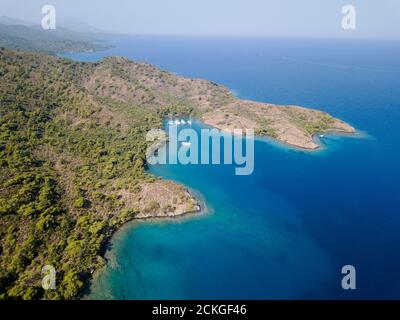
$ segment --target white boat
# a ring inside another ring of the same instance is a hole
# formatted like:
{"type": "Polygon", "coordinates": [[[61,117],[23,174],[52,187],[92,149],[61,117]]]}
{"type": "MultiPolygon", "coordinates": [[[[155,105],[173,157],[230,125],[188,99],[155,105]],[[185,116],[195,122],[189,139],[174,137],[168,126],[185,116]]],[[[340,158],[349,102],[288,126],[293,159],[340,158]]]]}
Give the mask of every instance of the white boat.
{"type": "Polygon", "coordinates": [[[182,142],[182,146],[186,147],[190,147],[191,146],[191,142],[182,142]]]}
{"type": "Polygon", "coordinates": [[[176,119],[178,120],[175,120],[175,124],[178,125],[180,125],[180,120],[176,119]]]}
{"type": "Polygon", "coordinates": [[[192,125],[192,121],[190,120],[188,120],[187,123],[188,125],[192,125]]]}
{"type": "Polygon", "coordinates": [[[170,125],[174,125],[174,121],[171,120],[167,123],[170,125]]]}
{"type": "Polygon", "coordinates": [[[325,136],[321,134],[320,137],[323,138],[325,136]]]}
{"type": "Polygon", "coordinates": [[[182,125],[185,125],[186,124],[185,120],[181,119],[183,120],[180,121],[182,125]]]}

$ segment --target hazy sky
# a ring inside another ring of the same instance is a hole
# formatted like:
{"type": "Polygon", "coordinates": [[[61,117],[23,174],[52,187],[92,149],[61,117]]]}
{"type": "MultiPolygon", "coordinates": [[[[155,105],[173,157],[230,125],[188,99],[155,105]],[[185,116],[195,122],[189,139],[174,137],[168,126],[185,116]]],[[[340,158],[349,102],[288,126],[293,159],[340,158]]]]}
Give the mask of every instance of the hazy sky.
{"type": "Polygon", "coordinates": [[[59,18],[72,17],[77,18],[93,26],[107,30],[133,34],[179,34],[202,35],[280,36],[325,37],[345,37],[400,38],[400,0],[216,0],[0,0],[0,14],[41,23],[41,7],[46,4],[51,4],[55,6],[59,18]],[[357,10],[357,29],[351,31],[342,29],[341,24],[342,15],[341,10],[345,4],[354,5],[357,10]]]}

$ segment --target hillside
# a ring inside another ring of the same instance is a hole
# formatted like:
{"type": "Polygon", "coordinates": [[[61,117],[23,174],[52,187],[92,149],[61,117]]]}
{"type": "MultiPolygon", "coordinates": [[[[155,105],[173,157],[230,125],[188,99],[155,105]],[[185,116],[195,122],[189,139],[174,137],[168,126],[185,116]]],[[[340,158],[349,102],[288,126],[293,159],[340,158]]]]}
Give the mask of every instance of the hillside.
{"type": "Polygon", "coordinates": [[[99,40],[91,35],[87,35],[71,31],[60,27],[55,30],[44,30],[39,26],[13,25],[0,24],[0,47],[4,47],[12,49],[16,49],[35,52],[44,52],[54,54],[61,52],[89,52],[98,51],[106,48],[106,46],[95,43],[99,40]]]}
{"type": "Polygon", "coordinates": [[[69,299],[77,296],[94,270],[102,266],[104,262],[102,255],[106,241],[118,226],[136,217],[173,216],[198,210],[196,202],[184,187],[168,181],[159,180],[145,172],[145,133],[152,128],[161,127],[162,115],[157,109],[133,104],[123,104],[111,95],[98,96],[95,91],[87,90],[85,86],[96,73],[96,69],[112,65],[119,60],[113,59],[94,65],[73,62],[49,56],[18,52],[0,49],[0,58],[0,217],[0,294],[2,298],[24,298],[69,299]],[[47,264],[53,264],[57,271],[57,290],[44,292],[41,288],[41,267],[47,264]]]}
{"type": "Polygon", "coordinates": [[[297,106],[286,106],[242,100],[235,98],[227,88],[209,81],[198,79],[187,79],[158,69],[151,65],[135,63],[123,58],[110,58],[95,67],[94,72],[85,84],[85,88],[97,96],[107,96],[123,103],[132,103],[160,108],[165,114],[165,107],[171,104],[177,104],[184,107],[185,111],[193,114],[202,119],[205,123],[222,130],[244,129],[248,128],[253,129],[258,136],[267,136],[289,145],[303,149],[313,150],[321,147],[312,139],[315,134],[332,132],[350,134],[355,132],[354,128],[342,121],[333,117],[325,112],[297,106]]]}
{"type": "Polygon", "coordinates": [[[136,218],[175,216],[199,210],[198,204],[185,187],[172,182],[158,179],[146,172],[145,152],[148,145],[144,138],[149,129],[161,128],[164,116],[192,115],[218,127],[254,127],[257,132],[300,147],[314,148],[310,141],[314,133],[329,130],[352,132],[353,128],[325,113],[298,107],[283,107],[238,100],[223,86],[204,80],[185,79],[143,63],[136,63],[124,58],[111,57],[95,64],[75,62],[46,55],[0,49],[0,271],[0,297],[6,299],[69,299],[78,297],[93,272],[104,265],[103,252],[108,239],[117,228],[127,221],[136,218]],[[57,290],[45,292],[41,287],[41,267],[47,264],[53,264],[57,271],[57,290]],[[291,136],[301,137],[297,140],[284,139],[291,136]]]}

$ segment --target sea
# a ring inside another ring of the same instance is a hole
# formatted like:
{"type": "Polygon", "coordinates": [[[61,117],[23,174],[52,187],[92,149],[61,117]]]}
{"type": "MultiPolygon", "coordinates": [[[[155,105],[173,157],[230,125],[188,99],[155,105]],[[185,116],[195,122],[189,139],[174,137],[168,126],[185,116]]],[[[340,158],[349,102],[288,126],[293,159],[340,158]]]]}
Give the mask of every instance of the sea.
{"type": "MultiPolygon", "coordinates": [[[[365,40],[157,36],[114,36],[109,41],[112,47],[102,52],[65,54],[61,56],[80,61],[97,61],[107,56],[121,56],[148,63],[181,76],[206,79],[224,85],[240,98],[283,105],[299,105],[325,111],[357,128],[357,135],[350,136],[325,135],[319,138],[322,148],[314,152],[298,150],[267,139],[256,139],[255,144],[254,172],[247,176],[235,176],[234,165],[151,165],[149,171],[157,176],[184,184],[204,203],[204,212],[180,219],[131,222],[122,227],[113,237],[106,255],[108,266],[96,273],[85,299],[400,299],[400,127],[400,40],[365,40]],[[344,289],[342,268],[349,265],[355,267],[354,289],[344,289]]],[[[191,126],[197,131],[205,126],[199,120],[191,126]]]]}

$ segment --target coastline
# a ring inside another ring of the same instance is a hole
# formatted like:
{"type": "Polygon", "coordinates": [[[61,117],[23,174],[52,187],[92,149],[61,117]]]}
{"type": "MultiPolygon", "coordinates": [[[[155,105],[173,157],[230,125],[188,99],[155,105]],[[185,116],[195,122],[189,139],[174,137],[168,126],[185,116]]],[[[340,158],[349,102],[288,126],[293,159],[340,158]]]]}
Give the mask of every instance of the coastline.
{"type": "MultiPolygon", "coordinates": [[[[353,132],[349,132],[342,130],[328,130],[320,132],[313,133],[311,136],[313,141],[318,147],[312,148],[303,147],[286,142],[280,140],[267,135],[260,135],[255,134],[253,138],[257,141],[261,141],[269,143],[275,146],[281,146],[289,149],[306,152],[311,152],[320,151],[326,148],[319,138],[320,138],[320,135],[331,136],[355,137],[359,137],[361,133],[360,131],[353,127],[354,131],[353,132]]],[[[201,118],[196,120],[207,126],[220,130],[220,131],[235,134],[235,133],[224,128],[219,128],[210,124],[206,122],[201,118]]]]}
{"type": "MultiPolygon", "coordinates": [[[[167,213],[167,215],[163,215],[158,212],[154,214],[142,214],[142,216],[135,217],[116,226],[109,236],[105,239],[105,243],[100,255],[105,260],[105,264],[99,268],[93,271],[87,285],[87,289],[92,285],[92,281],[98,277],[102,270],[106,268],[109,262],[107,257],[112,239],[117,233],[124,232],[124,229],[133,227],[137,223],[157,223],[161,222],[166,223],[178,221],[183,222],[189,219],[199,218],[209,214],[213,211],[207,205],[206,199],[199,192],[189,188],[189,187],[178,181],[172,180],[173,182],[183,186],[190,195],[192,199],[196,199],[196,208],[191,211],[187,211],[175,214],[171,212],[167,213]]],[[[330,130],[320,133],[314,133],[312,136],[313,141],[319,146],[314,149],[303,148],[298,146],[289,144],[273,138],[269,136],[255,135],[256,140],[269,143],[275,146],[291,150],[311,153],[321,151],[325,149],[325,147],[319,139],[320,135],[346,136],[348,137],[356,135],[359,132],[355,129],[353,133],[337,130],[330,130]]],[[[223,131],[223,130],[206,123],[200,118],[196,118],[195,120],[207,126],[223,131]]],[[[157,149],[162,146],[167,142],[163,141],[153,148],[157,149]]],[[[89,294],[85,292],[81,297],[84,299],[89,294]]],[[[167,179],[160,178],[165,181],[167,179]]],[[[85,286],[84,292],[87,290],[85,286]]]]}
{"type": "Polygon", "coordinates": [[[303,107],[274,105],[264,102],[260,102],[247,100],[243,101],[239,99],[235,103],[224,106],[217,110],[207,112],[201,116],[201,121],[206,124],[214,128],[224,131],[231,132],[235,129],[253,129],[256,136],[263,137],[267,137],[286,145],[309,151],[321,149],[321,144],[317,143],[314,135],[327,134],[354,134],[358,131],[347,123],[340,119],[334,117],[324,111],[303,107]]]}
{"type": "Polygon", "coordinates": [[[130,230],[140,223],[159,223],[184,222],[188,220],[205,217],[212,213],[214,211],[208,206],[204,196],[199,192],[186,186],[179,182],[172,180],[173,182],[184,186],[186,190],[191,196],[191,197],[197,201],[197,205],[195,210],[183,212],[178,214],[171,214],[164,216],[159,214],[140,217],[135,217],[120,224],[115,226],[112,230],[109,230],[110,234],[105,239],[99,256],[104,259],[105,263],[98,267],[93,269],[89,276],[85,281],[86,283],[77,299],[80,300],[90,300],[89,296],[90,294],[90,288],[95,280],[106,270],[110,262],[110,258],[108,256],[112,242],[112,240],[117,234],[128,231],[126,229],[130,230]]]}
{"type": "MultiPolygon", "coordinates": [[[[264,141],[269,143],[269,145],[264,145],[265,148],[269,148],[273,149],[278,148],[282,151],[288,150],[287,151],[288,154],[293,155],[293,159],[297,153],[301,158],[303,153],[306,160],[314,161],[313,159],[311,160],[313,154],[318,154],[315,161],[319,161],[318,153],[323,159],[324,164],[330,165],[332,161],[331,160],[331,155],[336,159],[342,155],[340,151],[341,147],[346,152],[342,153],[343,163],[347,164],[349,160],[349,166],[339,167],[339,170],[333,171],[334,175],[339,176],[337,177],[342,177],[342,171],[347,174],[343,174],[343,178],[349,177],[349,176],[353,179],[358,182],[357,178],[355,178],[350,174],[352,173],[350,169],[357,168],[353,166],[353,159],[361,160],[354,156],[351,150],[358,150],[357,145],[354,149],[350,142],[350,146],[346,147],[341,146],[343,141],[343,143],[348,139],[340,138],[332,138],[327,135],[331,134],[337,136],[349,137],[353,137],[353,134],[350,134],[342,132],[329,132],[331,133],[324,132],[325,137],[320,137],[318,133],[313,134],[313,140],[319,144],[318,148],[310,150],[311,149],[305,149],[301,148],[288,144],[282,142],[269,137],[263,137],[257,136],[256,139],[264,141]]],[[[120,232],[127,233],[125,232],[135,233],[139,230],[138,225],[143,226],[148,224],[155,223],[169,223],[169,221],[175,221],[183,219],[191,219],[195,218],[195,215],[189,214],[187,215],[179,216],[172,218],[137,219],[134,219],[121,225],[115,232],[112,236],[109,241],[113,242],[114,241],[112,237],[114,237],[116,233],[120,232]],[[133,226],[137,225],[136,227],[130,227],[133,226]]],[[[370,128],[364,124],[366,123],[362,121],[357,121],[356,115],[352,117],[352,114],[347,115],[346,112],[341,112],[339,107],[339,113],[350,120],[356,121],[355,124],[361,127],[368,128],[367,130],[371,130],[371,132],[377,137],[376,139],[380,138],[376,131],[373,130],[374,127],[370,128]]],[[[344,221],[349,224],[353,222],[354,216],[349,214],[349,219],[348,221],[344,215],[352,212],[349,210],[345,210],[348,208],[343,208],[343,212],[340,211],[338,216],[344,221]]],[[[356,139],[357,140],[364,138],[362,131],[358,131],[358,127],[353,138],[356,138],[353,143],[357,143],[356,139]]],[[[348,194],[350,194],[358,200],[359,198],[357,197],[358,193],[352,194],[346,189],[337,189],[339,195],[346,194],[346,192],[341,193],[341,190],[347,191],[348,194]]],[[[315,217],[310,215],[313,219],[309,219],[316,221],[324,223],[324,222],[329,221],[328,219],[324,220],[314,219],[315,217]]],[[[323,173],[329,170],[324,166],[321,169],[319,173],[323,173]]],[[[322,208],[316,205],[315,211],[319,211],[317,209],[321,209],[320,212],[324,212],[322,208]]],[[[112,250],[112,255],[117,256],[118,252],[112,250]]],[[[332,217],[328,215],[328,218],[331,219],[337,218],[333,215],[332,217]]],[[[123,256],[118,259],[118,263],[123,260],[123,256]]],[[[137,253],[133,252],[133,258],[136,258],[137,253]]],[[[205,224],[212,223],[205,219],[205,224]]],[[[111,259],[109,268],[113,267],[111,259]]],[[[182,228],[186,228],[186,224],[182,224],[182,228]]],[[[335,204],[332,204],[332,208],[335,208],[335,204]]],[[[116,248],[117,244],[113,245],[113,248],[116,248]]],[[[336,262],[336,260],[332,257],[332,261],[336,262]]],[[[99,280],[94,281],[109,281],[107,280],[99,280]]],[[[334,165],[328,169],[335,168],[334,165]]],[[[298,214],[302,214],[301,209],[299,209],[300,213],[298,214]]],[[[118,287],[115,287],[115,290],[118,290],[118,287]]],[[[108,269],[107,273],[112,269],[108,269]]],[[[367,158],[367,163],[370,163],[367,158]]],[[[96,289],[98,284],[95,284],[96,289]]],[[[277,152],[277,153],[279,157],[279,152],[277,152]]],[[[370,186],[367,183],[366,186],[370,186]]],[[[373,235],[373,232],[369,233],[373,235]]],[[[146,238],[142,239],[146,241],[146,238]]],[[[332,243],[335,243],[333,239],[332,243]]],[[[219,209],[217,213],[219,214],[219,209]]],[[[276,102],[279,103],[279,100],[276,102]]],[[[318,171],[318,168],[315,169],[318,171]]],[[[214,204],[211,198],[212,203],[214,204]]],[[[286,163],[282,162],[286,165],[286,163]]],[[[361,200],[359,203],[361,204],[361,200]]],[[[157,232],[153,232],[153,234],[157,232]]],[[[357,170],[354,171],[358,172],[357,170]]],[[[139,286],[135,287],[138,288],[139,286]]],[[[334,107],[331,108],[334,109],[334,107]]],[[[368,210],[365,211],[368,212],[368,210]]],[[[101,270],[101,268],[98,269],[101,270]]],[[[364,148],[359,148],[362,149],[364,148]]],[[[279,182],[278,185],[279,187],[279,182]]],[[[168,228],[170,227],[165,227],[168,228]]],[[[330,232],[325,232],[328,233],[330,232]]]]}
{"type": "MultiPolygon", "coordinates": [[[[169,213],[166,215],[162,215],[158,213],[154,215],[148,214],[150,215],[143,215],[139,217],[134,217],[133,219],[126,222],[124,224],[136,221],[138,222],[143,221],[167,221],[180,220],[184,218],[192,218],[209,214],[210,212],[205,199],[199,192],[193,190],[181,183],[177,181],[172,180],[173,182],[183,186],[193,199],[197,202],[194,210],[187,211],[175,214],[176,213],[169,213]]],[[[165,178],[161,180],[166,180],[165,178]]]]}
{"type": "Polygon", "coordinates": [[[268,136],[261,136],[256,137],[256,140],[269,143],[274,146],[281,147],[287,149],[311,154],[317,152],[323,151],[327,149],[326,145],[321,141],[321,135],[327,136],[346,137],[351,137],[355,138],[359,137],[360,132],[356,128],[353,133],[342,131],[331,130],[324,132],[318,133],[314,133],[312,136],[313,142],[319,146],[313,149],[309,148],[305,148],[291,144],[287,143],[281,141],[268,136]]]}
{"type": "MultiPolygon", "coordinates": [[[[149,222],[156,221],[160,221],[167,222],[173,220],[180,220],[197,216],[207,213],[207,207],[204,202],[200,202],[198,197],[190,193],[189,189],[183,185],[190,194],[192,199],[196,201],[195,209],[193,210],[176,213],[174,212],[169,212],[162,214],[160,210],[150,213],[145,213],[141,211],[133,217],[121,222],[107,230],[104,242],[98,256],[106,261],[95,265],[88,276],[87,283],[82,291],[83,293],[90,288],[92,280],[97,277],[96,273],[103,269],[108,263],[106,255],[113,237],[116,232],[120,232],[127,224],[143,221],[149,222]]],[[[280,144],[287,148],[309,152],[319,150],[323,148],[322,144],[315,141],[319,133],[310,134],[307,138],[306,130],[301,130],[304,134],[298,145],[292,144],[281,139],[276,139],[267,134],[257,134],[255,139],[260,139],[265,138],[280,144]],[[315,148],[307,147],[310,139],[316,146],[315,148]],[[305,147],[302,147],[302,142],[305,147]]],[[[233,96],[232,91],[228,91],[232,96],[233,101],[250,108],[249,110],[253,112],[254,107],[260,107],[269,109],[279,107],[279,106],[263,102],[259,102],[239,99],[233,96]]],[[[247,119],[247,116],[240,115],[239,117],[231,113],[233,109],[229,109],[228,112],[234,120],[239,119],[239,124],[244,120],[243,124],[252,127],[252,119],[247,119]]],[[[204,124],[217,129],[224,130],[220,126],[210,123],[203,118],[204,113],[196,118],[204,124]]],[[[285,129],[297,128],[294,121],[290,118],[283,118],[289,121],[285,129]]],[[[330,134],[338,134],[347,133],[351,135],[357,131],[349,132],[331,129],[330,134]]],[[[319,114],[323,112],[302,107],[303,112],[311,113],[315,112],[319,114]]],[[[232,106],[229,104],[222,104],[220,112],[225,112],[221,109],[232,106]]],[[[210,82],[204,80],[190,80],[190,82],[197,81],[202,84],[210,82]]],[[[295,108],[287,105],[284,110],[292,110],[295,108]]],[[[179,77],[178,81],[187,81],[187,78],[179,77]]],[[[268,113],[259,116],[262,118],[266,117],[268,120],[268,113]]],[[[223,91],[228,89],[222,86],[218,87],[223,91]]],[[[203,110],[201,104],[198,109],[203,110]]],[[[143,67],[150,68],[147,64],[143,67]]],[[[235,126],[235,121],[230,124],[235,126]]],[[[328,130],[322,133],[327,134],[328,130]]],[[[215,84],[211,87],[215,89],[215,84]]],[[[342,122],[341,120],[333,119],[335,120],[342,122]]],[[[166,181],[162,177],[161,180],[166,181]]],[[[78,296],[82,297],[82,293],[78,296]]]]}

